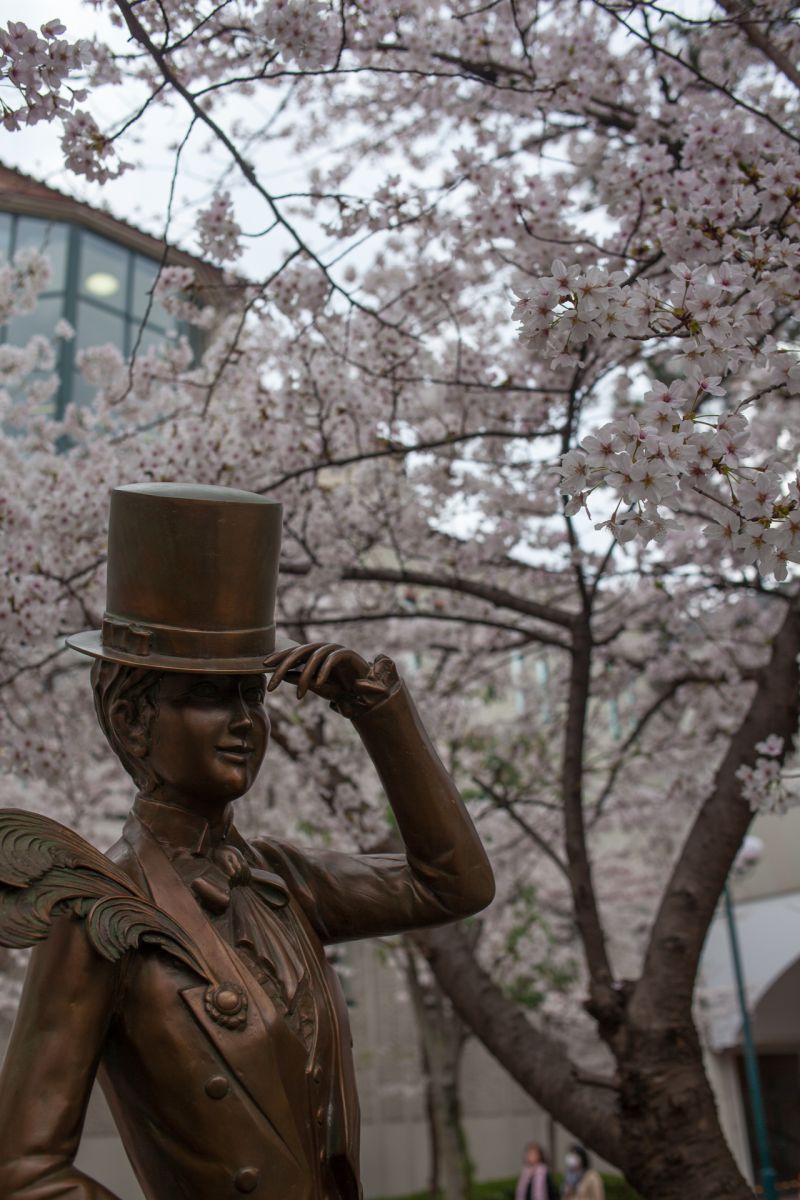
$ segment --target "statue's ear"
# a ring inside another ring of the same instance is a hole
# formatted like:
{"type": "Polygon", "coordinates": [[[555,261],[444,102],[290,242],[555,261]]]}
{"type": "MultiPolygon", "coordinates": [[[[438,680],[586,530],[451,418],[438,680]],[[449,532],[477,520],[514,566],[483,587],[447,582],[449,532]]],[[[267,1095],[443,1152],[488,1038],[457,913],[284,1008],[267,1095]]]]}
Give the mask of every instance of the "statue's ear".
{"type": "Polygon", "coordinates": [[[149,747],[149,739],[147,727],[142,718],[141,706],[125,699],[117,699],[111,706],[109,713],[109,721],[114,731],[122,744],[130,754],[137,758],[143,758],[147,755],[149,747]]]}

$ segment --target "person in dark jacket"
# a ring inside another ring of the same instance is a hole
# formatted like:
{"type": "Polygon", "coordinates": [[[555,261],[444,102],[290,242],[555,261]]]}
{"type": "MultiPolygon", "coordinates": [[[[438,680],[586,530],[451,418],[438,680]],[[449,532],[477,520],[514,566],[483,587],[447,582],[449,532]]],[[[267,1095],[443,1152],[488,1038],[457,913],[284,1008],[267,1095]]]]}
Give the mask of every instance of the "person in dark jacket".
{"type": "Polygon", "coordinates": [[[539,1143],[531,1142],[526,1148],[522,1167],[515,1190],[515,1200],[557,1200],[558,1190],[550,1174],[544,1150],[539,1143]]]}

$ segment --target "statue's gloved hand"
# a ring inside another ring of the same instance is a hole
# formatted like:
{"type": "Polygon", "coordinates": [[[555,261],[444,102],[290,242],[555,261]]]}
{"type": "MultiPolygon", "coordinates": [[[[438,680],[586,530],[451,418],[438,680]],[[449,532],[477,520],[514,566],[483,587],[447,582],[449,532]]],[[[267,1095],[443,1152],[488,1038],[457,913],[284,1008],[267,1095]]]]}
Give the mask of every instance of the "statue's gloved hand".
{"type": "Polygon", "coordinates": [[[354,651],[335,643],[312,643],[274,652],[264,660],[264,669],[272,675],[267,690],[272,692],[284,681],[296,684],[298,700],[310,691],[328,700],[336,711],[351,719],[369,710],[390,696],[401,685],[394,662],[385,655],[379,655],[371,665],[354,651]]]}

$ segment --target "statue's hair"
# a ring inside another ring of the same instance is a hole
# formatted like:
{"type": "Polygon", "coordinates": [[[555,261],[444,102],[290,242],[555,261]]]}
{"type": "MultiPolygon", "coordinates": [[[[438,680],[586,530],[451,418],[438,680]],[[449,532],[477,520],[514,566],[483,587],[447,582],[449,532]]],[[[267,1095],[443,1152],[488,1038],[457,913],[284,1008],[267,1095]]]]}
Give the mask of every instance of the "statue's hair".
{"type": "Polygon", "coordinates": [[[147,756],[139,757],[130,750],[112,718],[113,710],[118,701],[124,701],[133,706],[144,726],[147,737],[158,711],[158,691],[163,672],[135,667],[96,658],[92,666],[91,677],[96,714],[100,725],[112,749],[139,789],[145,793],[151,792],[159,781],[157,775],[148,765],[147,756]]]}

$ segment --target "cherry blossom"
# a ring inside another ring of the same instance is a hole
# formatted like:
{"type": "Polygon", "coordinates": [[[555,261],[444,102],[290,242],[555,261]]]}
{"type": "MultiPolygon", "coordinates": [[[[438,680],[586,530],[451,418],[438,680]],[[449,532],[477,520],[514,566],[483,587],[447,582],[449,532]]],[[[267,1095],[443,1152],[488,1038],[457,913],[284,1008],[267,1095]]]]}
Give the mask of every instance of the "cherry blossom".
{"type": "Polygon", "coordinates": [[[13,263],[0,266],[0,322],[7,323],[13,315],[29,313],[33,310],[40,294],[46,288],[51,276],[50,262],[46,256],[35,250],[21,250],[15,255],[13,263]]]}
{"type": "MultiPolygon", "coordinates": [[[[278,614],[289,637],[335,637],[397,657],[491,849],[502,886],[475,953],[505,996],[528,997],[547,953],[567,982],[525,1013],[540,1052],[553,1028],[569,1041],[524,1079],[540,1098],[658,1200],[749,1195],[720,1133],[691,1018],[693,972],[705,928],[753,812],[786,804],[791,707],[776,698],[797,694],[793,588],[800,547],[797,302],[800,291],[798,89],[783,65],[798,61],[800,34],[784,7],[701,6],[688,18],[665,3],[546,0],[488,5],[305,4],[276,0],[203,12],[182,4],[108,4],[130,42],[127,56],[97,44],[88,78],[149,101],[141,119],[200,126],[225,163],[202,193],[193,249],[236,270],[211,303],[185,268],[163,269],[155,295],[170,312],[205,331],[202,355],[183,336],[141,349],[129,364],[113,346],[83,347],[77,359],[92,401],[54,421],[44,400],[56,384],[53,347],[11,337],[0,355],[3,420],[0,467],[14,483],[1,507],[3,764],[11,795],[34,796],[77,825],[92,829],[98,810],[122,813],[128,796],[98,744],[80,666],[66,664],[63,634],[101,622],[107,489],[130,479],[190,479],[246,487],[283,500],[286,520],[278,614]],[[658,1030],[681,1035],[693,1111],[658,1090],[674,1064],[658,1030]],[[293,157],[292,191],[273,188],[274,140],[293,157]],[[703,870],[691,872],[698,814],[721,836],[703,842],[703,870]],[[620,1129],[617,1086],[641,1098],[620,1129]],[[668,926],[688,893],[703,915],[668,926]],[[242,253],[243,230],[258,229],[258,263],[242,253]],[[576,1083],[586,1062],[602,1088],[576,1083]],[[669,1156],[651,1130],[670,1128],[669,1156]],[[638,1015],[659,1012],[644,1038],[638,1015]]],[[[371,849],[387,837],[379,791],[334,713],[276,698],[272,773],[244,807],[255,827],[267,812],[277,831],[371,849]]],[[[65,162],[101,182],[136,154],[137,123],[116,134],[105,129],[95,95],[76,100],[88,63],[51,46],[65,31],[28,35],[16,26],[3,46],[11,130],[32,116],[65,127],[65,162]]],[[[35,256],[0,269],[0,317],[30,310],[47,279],[35,256]]],[[[527,1056],[522,1036],[503,1060],[513,1073],[527,1056]]],[[[514,1022],[484,1020],[493,1037],[514,1022]]]]}
{"type": "Polygon", "coordinates": [[[241,229],[234,217],[230,192],[220,192],[214,197],[209,206],[198,215],[197,226],[201,250],[207,257],[218,262],[225,262],[237,258],[241,253],[239,239],[241,229]]]}

